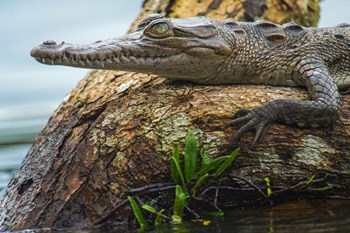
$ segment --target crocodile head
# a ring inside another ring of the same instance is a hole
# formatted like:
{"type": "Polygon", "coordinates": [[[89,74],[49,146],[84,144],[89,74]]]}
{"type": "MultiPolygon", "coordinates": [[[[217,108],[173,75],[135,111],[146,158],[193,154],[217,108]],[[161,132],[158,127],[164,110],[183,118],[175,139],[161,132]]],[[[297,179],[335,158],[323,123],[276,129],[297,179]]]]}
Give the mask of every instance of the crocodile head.
{"type": "Polygon", "coordinates": [[[180,19],[170,18],[166,18],[159,14],[152,14],[143,20],[138,26],[136,31],[121,37],[100,41],[86,45],[75,45],[63,42],[59,45],[54,41],[47,41],[31,50],[31,56],[41,63],[52,65],[60,65],[85,68],[133,71],[138,72],[158,74],[168,78],[194,81],[204,79],[214,73],[231,53],[232,51],[230,43],[222,34],[218,28],[222,23],[203,17],[197,17],[180,19]]]}

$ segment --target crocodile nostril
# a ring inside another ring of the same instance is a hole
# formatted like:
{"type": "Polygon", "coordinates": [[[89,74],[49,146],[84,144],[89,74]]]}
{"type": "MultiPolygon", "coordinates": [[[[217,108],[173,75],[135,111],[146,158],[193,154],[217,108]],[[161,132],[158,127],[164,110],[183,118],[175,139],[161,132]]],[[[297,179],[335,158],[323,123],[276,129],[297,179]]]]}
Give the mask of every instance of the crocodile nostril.
{"type": "Polygon", "coordinates": [[[48,41],[43,42],[43,45],[56,45],[57,43],[55,41],[51,40],[46,40],[48,41]]]}

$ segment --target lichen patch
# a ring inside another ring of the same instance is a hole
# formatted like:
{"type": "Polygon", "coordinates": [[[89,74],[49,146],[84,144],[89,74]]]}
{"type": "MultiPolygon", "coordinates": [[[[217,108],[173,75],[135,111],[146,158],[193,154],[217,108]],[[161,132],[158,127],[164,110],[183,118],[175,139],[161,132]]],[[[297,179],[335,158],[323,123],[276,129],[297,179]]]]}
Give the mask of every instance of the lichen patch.
{"type": "Polygon", "coordinates": [[[181,112],[177,114],[164,116],[161,120],[153,124],[147,126],[145,127],[150,129],[145,132],[151,132],[145,134],[146,138],[153,139],[157,138],[161,138],[163,140],[159,144],[155,145],[155,149],[158,153],[158,151],[163,151],[170,153],[178,142],[183,140],[185,137],[190,124],[187,116],[181,112]],[[153,133],[156,132],[156,134],[153,133]]]}
{"type": "Polygon", "coordinates": [[[336,153],[336,150],[331,146],[323,139],[319,137],[312,135],[308,135],[302,139],[303,145],[304,146],[300,148],[295,150],[295,154],[294,156],[295,160],[299,162],[300,163],[317,167],[327,167],[331,166],[332,162],[328,159],[334,157],[332,156],[327,156],[327,155],[336,153]]]}

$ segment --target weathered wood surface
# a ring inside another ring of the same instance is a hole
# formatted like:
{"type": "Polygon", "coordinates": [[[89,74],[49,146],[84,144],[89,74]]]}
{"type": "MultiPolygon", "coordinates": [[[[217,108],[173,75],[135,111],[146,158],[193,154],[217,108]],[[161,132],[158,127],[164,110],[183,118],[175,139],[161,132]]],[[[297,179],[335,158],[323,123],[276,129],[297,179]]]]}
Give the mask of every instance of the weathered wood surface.
{"type": "MultiPolygon", "coordinates": [[[[225,126],[240,107],[254,107],[272,99],[282,97],[297,99],[309,98],[304,89],[262,86],[204,86],[188,83],[172,82],[153,75],[110,71],[94,71],[85,77],[57,109],[39,136],[23,162],[19,172],[9,185],[1,201],[0,218],[0,230],[17,230],[35,227],[75,227],[91,225],[108,213],[119,203],[125,199],[128,190],[159,182],[169,182],[168,159],[172,149],[177,144],[182,143],[189,128],[194,130],[201,145],[205,147],[210,156],[224,155],[230,152],[233,146],[229,141],[236,129],[225,126]]],[[[274,191],[285,188],[285,197],[296,198],[301,195],[344,196],[349,193],[350,181],[350,144],[350,96],[343,96],[343,110],[338,125],[333,129],[321,130],[302,129],[276,124],[271,127],[264,142],[256,149],[248,148],[253,136],[249,134],[243,137],[239,145],[243,149],[232,168],[231,174],[241,176],[259,186],[264,187],[263,177],[269,177],[274,191]],[[327,173],[327,179],[309,187],[334,186],[330,190],[321,192],[316,190],[300,191],[288,188],[314,175],[318,178],[324,178],[327,173]]],[[[275,21],[280,22],[295,19],[313,24],[318,20],[318,1],[299,0],[291,1],[218,1],[214,0],[190,1],[172,1],[147,1],[136,22],[150,12],[162,12],[169,16],[178,17],[197,15],[207,15],[214,18],[256,19],[260,17],[270,18],[274,11],[275,21]]],[[[125,204],[109,219],[117,222],[126,221],[131,216],[129,207],[125,204]]],[[[254,190],[247,193],[229,193],[227,198],[238,204],[255,196],[248,193],[258,193],[254,190]]]]}

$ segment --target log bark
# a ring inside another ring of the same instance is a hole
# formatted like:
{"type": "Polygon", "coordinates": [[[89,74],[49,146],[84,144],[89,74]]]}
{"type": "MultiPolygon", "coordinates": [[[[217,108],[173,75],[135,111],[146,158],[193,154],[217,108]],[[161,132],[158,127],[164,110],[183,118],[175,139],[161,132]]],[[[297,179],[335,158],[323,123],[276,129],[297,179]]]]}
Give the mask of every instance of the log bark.
{"type": "MultiPolygon", "coordinates": [[[[236,111],[243,107],[254,107],[278,97],[307,100],[308,96],[304,88],[294,88],[246,85],[204,86],[180,82],[173,82],[154,75],[117,71],[91,71],[78,85],[54,113],[24,160],[18,174],[12,179],[1,201],[0,218],[1,230],[19,230],[30,228],[57,227],[86,227],[102,220],[119,223],[133,219],[129,204],[122,205],[130,189],[157,183],[170,182],[169,157],[173,148],[178,144],[183,145],[188,128],[193,128],[200,143],[211,157],[229,154],[234,146],[240,146],[241,152],[230,171],[229,175],[242,177],[248,182],[222,178],[221,185],[241,187],[241,192],[223,191],[219,201],[222,206],[236,206],[259,202],[261,195],[249,183],[261,188],[266,187],[264,177],[270,177],[273,193],[271,200],[335,196],[346,197],[350,186],[350,146],[349,142],[350,126],[349,96],[343,96],[343,109],[338,124],[332,129],[303,129],[277,124],[271,127],[263,143],[257,148],[248,147],[254,135],[246,134],[238,145],[231,145],[230,140],[236,128],[226,126],[236,111]],[[313,174],[317,182],[313,182],[306,188],[300,189],[313,174]],[[119,205],[118,211],[113,210],[119,205]]],[[[318,19],[318,0],[250,1],[207,0],[197,1],[154,1],[144,2],[144,7],[132,28],[146,15],[153,12],[160,12],[171,17],[182,17],[202,15],[220,19],[231,17],[238,20],[254,20],[262,17],[281,23],[295,19],[307,25],[314,25],[318,19]]]]}

